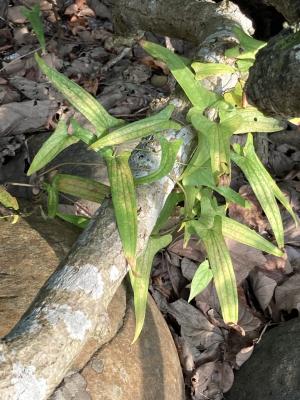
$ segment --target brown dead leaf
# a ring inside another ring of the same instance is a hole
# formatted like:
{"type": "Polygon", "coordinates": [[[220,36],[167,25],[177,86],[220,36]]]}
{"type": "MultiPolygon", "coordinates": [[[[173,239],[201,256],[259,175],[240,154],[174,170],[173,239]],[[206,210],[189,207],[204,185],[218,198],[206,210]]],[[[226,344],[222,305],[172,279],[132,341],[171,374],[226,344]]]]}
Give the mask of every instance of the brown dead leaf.
{"type": "Polygon", "coordinates": [[[251,345],[240,350],[236,355],[236,365],[238,368],[242,366],[251,356],[253,352],[254,348],[254,345],[251,345]]]}
{"type": "Polygon", "coordinates": [[[297,274],[293,275],[282,284],[278,286],[275,290],[275,298],[276,306],[281,310],[286,311],[290,313],[293,309],[300,311],[300,273],[295,273],[297,274]]]}
{"type": "Polygon", "coordinates": [[[165,75],[169,75],[170,73],[170,72],[166,64],[163,62],[153,58],[151,56],[145,55],[147,56],[142,57],[139,61],[143,64],[155,70],[161,70],[165,75]]]}
{"type": "Polygon", "coordinates": [[[188,243],[186,247],[184,249],[183,245],[184,243],[183,239],[179,239],[174,242],[168,247],[168,251],[169,251],[178,255],[182,257],[185,257],[198,262],[200,263],[205,260],[203,249],[201,245],[198,240],[192,238],[188,243]]]}
{"type": "Polygon", "coordinates": [[[272,300],[275,288],[277,285],[276,281],[272,279],[267,276],[262,272],[256,269],[252,271],[249,275],[252,289],[259,303],[262,310],[265,311],[268,306],[272,300]]]}

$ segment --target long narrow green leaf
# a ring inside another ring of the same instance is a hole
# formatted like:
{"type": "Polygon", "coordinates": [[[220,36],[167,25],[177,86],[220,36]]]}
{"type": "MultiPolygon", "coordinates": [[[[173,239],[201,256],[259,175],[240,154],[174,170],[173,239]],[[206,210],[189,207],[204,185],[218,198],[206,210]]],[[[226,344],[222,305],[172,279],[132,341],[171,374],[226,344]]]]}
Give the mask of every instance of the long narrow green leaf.
{"type": "Polygon", "coordinates": [[[169,129],[179,130],[181,127],[181,125],[173,121],[157,119],[156,121],[153,117],[149,117],[139,121],[134,122],[123,127],[117,129],[111,132],[102,138],[98,140],[89,147],[90,148],[96,151],[104,147],[117,145],[125,142],[134,140],[151,135],[153,135],[165,131],[169,129]]]}
{"type": "Polygon", "coordinates": [[[71,104],[74,107],[86,117],[96,129],[96,133],[98,137],[102,136],[108,129],[113,128],[121,124],[122,121],[111,116],[97,100],[90,94],[77,84],[46,64],[44,60],[35,52],[35,59],[43,73],[48,77],[52,84],[71,104]]]}
{"type": "Polygon", "coordinates": [[[58,192],[56,188],[51,184],[49,184],[45,183],[44,186],[47,191],[48,197],[47,197],[48,217],[50,218],[54,218],[56,215],[58,208],[58,192]]]}
{"type": "Polygon", "coordinates": [[[258,234],[255,230],[251,229],[245,225],[225,216],[222,216],[222,232],[224,237],[231,239],[249,246],[260,250],[278,257],[282,257],[284,253],[280,249],[264,238],[258,234]]]}
{"type": "Polygon", "coordinates": [[[192,157],[184,171],[181,177],[182,180],[185,185],[185,178],[194,172],[199,170],[199,168],[203,166],[209,159],[209,152],[207,140],[205,136],[199,131],[197,132],[198,142],[195,151],[192,157]]]}
{"type": "Polygon", "coordinates": [[[181,57],[175,54],[171,51],[159,45],[149,42],[143,40],[140,42],[142,47],[153,57],[161,60],[166,63],[168,67],[178,83],[181,87],[193,105],[199,107],[203,110],[207,107],[215,102],[218,98],[218,96],[212,92],[204,88],[199,81],[196,81],[192,72],[185,64],[181,57]]]}
{"type": "Polygon", "coordinates": [[[269,221],[274,233],[279,248],[284,248],[284,234],[282,221],[279,209],[272,189],[272,185],[270,185],[270,180],[266,174],[266,170],[258,157],[254,159],[253,156],[254,148],[245,155],[245,147],[244,152],[245,156],[242,156],[236,153],[232,152],[231,155],[232,160],[239,166],[245,175],[251,186],[269,221]]]}
{"type": "Polygon", "coordinates": [[[24,16],[29,20],[36,35],[42,50],[44,52],[46,47],[45,42],[44,29],[42,20],[40,12],[40,6],[41,5],[37,4],[30,9],[28,9],[24,7],[21,11],[24,16]]]}
{"type": "Polygon", "coordinates": [[[111,192],[115,215],[119,233],[121,240],[125,256],[130,266],[135,270],[136,262],[137,232],[137,207],[136,196],[133,178],[128,162],[130,154],[131,153],[127,152],[118,156],[106,155],[105,159],[107,163],[109,179],[111,187],[111,192]]]}
{"type": "Polygon", "coordinates": [[[161,150],[161,159],[160,164],[157,170],[150,174],[139,178],[135,178],[135,184],[149,184],[158,180],[162,178],[170,173],[173,167],[176,160],[177,154],[181,145],[182,145],[182,140],[168,141],[166,138],[162,137],[160,138],[161,150]]]}
{"type": "Polygon", "coordinates": [[[34,158],[26,175],[31,175],[42,168],[55,158],[62,151],[73,144],[78,142],[79,140],[78,138],[68,134],[67,129],[66,123],[61,120],[58,124],[54,132],[49,138],[42,146],[34,158]]]}
{"type": "Polygon", "coordinates": [[[212,271],[210,268],[208,260],[205,260],[205,261],[201,263],[195,273],[191,283],[190,293],[188,301],[189,302],[206,288],[211,281],[213,277],[212,271]]]}
{"type": "Polygon", "coordinates": [[[91,132],[87,129],[82,127],[73,117],[70,122],[73,130],[72,135],[76,137],[82,141],[86,144],[91,145],[95,140],[96,136],[91,132]]]}
{"type": "Polygon", "coordinates": [[[194,226],[196,233],[198,233],[205,247],[210,265],[213,275],[214,283],[220,304],[223,318],[225,323],[232,324],[237,324],[238,318],[238,304],[237,287],[234,270],[229,252],[222,234],[222,222],[220,216],[216,215],[214,225],[212,229],[208,229],[205,231],[197,229],[197,221],[194,221],[194,226]]]}
{"type": "Polygon", "coordinates": [[[209,76],[213,76],[218,75],[218,76],[226,74],[232,74],[236,72],[235,68],[227,64],[215,63],[205,63],[195,62],[191,65],[195,73],[195,79],[197,80],[201,80],[209,76]]]}
{"type": "Polygon", "coordinates": [[[70,223],[82,229],[85,229],[89,223],[90,222],[90,218],[86,218],[86,217],[69,214],[61,213],[62,212],[57,212],[56,215],[56,217],[58,217],[65,221],[70,223]]]}
{"type": "Polygon", "coordinates": [[[100,203],[110,192],[110,188],[104,184],[88,178],[85,178],[73,175],[63,174],[57,174],[52,181],[52,185],[54,185],[58,191],[80,198],[100,203]]]}
{"type": "Polygon", "coordinates": [[[163,236],[156,236],[158,237],[150,236],[150,237],[146,248],[142,255],[138,257],[137,262],[137,274],[130,273],[131,284],[133,288],[134,296],[135,316],[136,320],[135,333],[133,341],[134,343],[137,340],[142,330],[145,318],[148,294],[149,282],[150,275],[153,259],[156,253],[161,249],[165,247],[170,243],[172,239],[172,235],[167,235],[163,236]]]}

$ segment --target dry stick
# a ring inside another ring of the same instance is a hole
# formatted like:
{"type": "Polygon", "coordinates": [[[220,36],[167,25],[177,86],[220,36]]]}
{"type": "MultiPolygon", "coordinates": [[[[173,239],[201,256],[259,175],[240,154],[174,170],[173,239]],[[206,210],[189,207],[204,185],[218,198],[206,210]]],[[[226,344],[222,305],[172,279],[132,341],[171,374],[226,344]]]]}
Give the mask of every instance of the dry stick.
{"type": "MultiPolygon", "coordinates": [[[[127,267],[116,225],[111,201],[106,199],[87,228],[80,236],[67,257],[48,280],[40,291],[29,309],[20,321],[2,341],[0,345],[1,374],[0,387],[0,398],[14,400],[45,400],[62,380],[75,357],[79,354],[85,343],[96,329],[100,329],[105,319],[100,317],[105,315],[106,309],[127,271],[127,267]]],[[[151,185],[141,185],[137,190],[139,215],[138,238],[138,247],[140,252],[143,250],[167,197],[174,187],[174,182],[182,173],[182,166],[176,163],[170,175],[151,185]]],[[[190,154],[194,135],[191,130],[183,128],[178,132],[171,131],[167,134],[170,139],[183,138],[183,143],[178,158],[185,164],[190,154]]],[[[153,152],[152,157],[154,169],[159,163],[159,155],[153,152]]],[[[138,162],[133,169],[140,169],[138,162]]]]}

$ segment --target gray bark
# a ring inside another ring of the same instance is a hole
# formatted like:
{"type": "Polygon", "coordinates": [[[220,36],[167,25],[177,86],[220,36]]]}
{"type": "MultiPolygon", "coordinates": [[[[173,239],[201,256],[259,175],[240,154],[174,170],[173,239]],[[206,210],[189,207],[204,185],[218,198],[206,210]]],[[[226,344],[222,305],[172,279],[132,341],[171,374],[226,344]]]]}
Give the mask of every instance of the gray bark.
{"type": "Polygon", "coordinates": [[[294,33],[284,31],[270,40],[267,46],[260,50],[257,55],[255,64],[250,70],[249,76],[246,87],[246,93],[248,101],[253,104],[264,113],[267,115],[279,115],[286,118],[297,117],[300,115],[300,100],[299,96],[300,88],[300,32],[294,33]]]}
{"type": "Polygon", "coordinates": [[[208,0],[155,0],[151,1],[137,0],[113,0],[111,3],[115,27],[123,34],[139,30],[150,31],[164,35],[188,40],[192,42],[199,43],[211,34],[213,34],[218,30],[230,27],[234,24],[238,24],[242,26],[244,30],[250,34],[253,33],[252,23],[240,12],[238,7],[234,3],[223,1],[217,4],[208,0]]]}
{"type": "Polygon", "coordinates": [[[298,22],[300,21],[300,0],[265,0],[265,3],[271,5],[276,8],[276,10],[282,14],[286,19],[289,23],[293,23],[298,22]]]}
{"type": "MultiPolygon", "coordinates": [[[[44,400],[49,396],[64,377],[71,363],[81,350],[89,337],[96,331],[105,331],[106,317],[106,309],[127,271],[127,265],[123,253],[121,243],[116,225],[111,201],[107,200],[102,205],[88,227],[81,235],[66,258],[42,288],[29,309],[20,321],[0,343],[0,361],[1,367],[0,398],[10,400],[44,400]]],[[[142,185],[137,189],[139,214],[138,235],[138,252],[143,250],[165,201],[182,171],[182,165],[188,161],[193,141],[193,132],[183,127],[178,133],[170,131],[168,135],[169,139],[182,138],[183,144],[178,156],[178,161],[170,175],[151,185],[142,185]]],[[[158,156],[156,151],[151,155],[154,143],[149,143],[149,155],[135,158],[143,169],[143,162],[156,167],[158,156]]],[[[178,110],[183,103],[178,100],[177,104],[178,110]]],[[[134,166],[139,170],[139,165],[134,166]]]]}

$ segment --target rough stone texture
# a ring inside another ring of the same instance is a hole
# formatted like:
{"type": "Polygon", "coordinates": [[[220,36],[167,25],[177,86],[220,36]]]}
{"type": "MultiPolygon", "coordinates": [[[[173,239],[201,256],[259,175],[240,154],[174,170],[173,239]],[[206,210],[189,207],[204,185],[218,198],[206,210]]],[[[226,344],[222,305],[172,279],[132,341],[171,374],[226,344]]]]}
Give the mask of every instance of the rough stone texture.
{"type": "Polygon", "coordinates": [[[300,343],[299,339],[300,331],[300,317],[284,323],[278,327],[274,328],[264,335],[261,341],[256,347],[252,357],[243,365],[241,369],[236,375],[234,384],[232,389],[226,396],[226,400],[299,400],[300,396],[300,343]]]}
{"type": "Polygon", "coordinates": [[[275,7],[277,11],[281,13],[286,19],[288,22],[292,23],[299,22],[300,20],[300,1],[298,0],[264,0],[264,2],[271,5],[275,7]]]}
{"type": "Polygon", "coordinates": [[[132,301],[130,300],[123,326],[117,336],[97,353],[83,370],[82,375],[87,383],[87,390],[90,394],[92,400],[126,400],[130,399],[141,400],[184,400],[184,388],[182,374],[175,346],[167,326],[153,299],[149,295],[147,314],[144,328],[140,337],[135,344],[131,344],[134,335],[135,321],[132,301]]]}
{"type": "Polygon", "coordinates": [[[300,114],[300,100],[299,96],[300,88],[300,32],[294,33],[288,31],[284,31],[271,39],[267,45],[258,52],[254,66],[250,69],[246,87],[246,93],[248,101],[253,104],[264,113],[267,115],[279,115],[287,118],[298,117],[300,114]]]}

